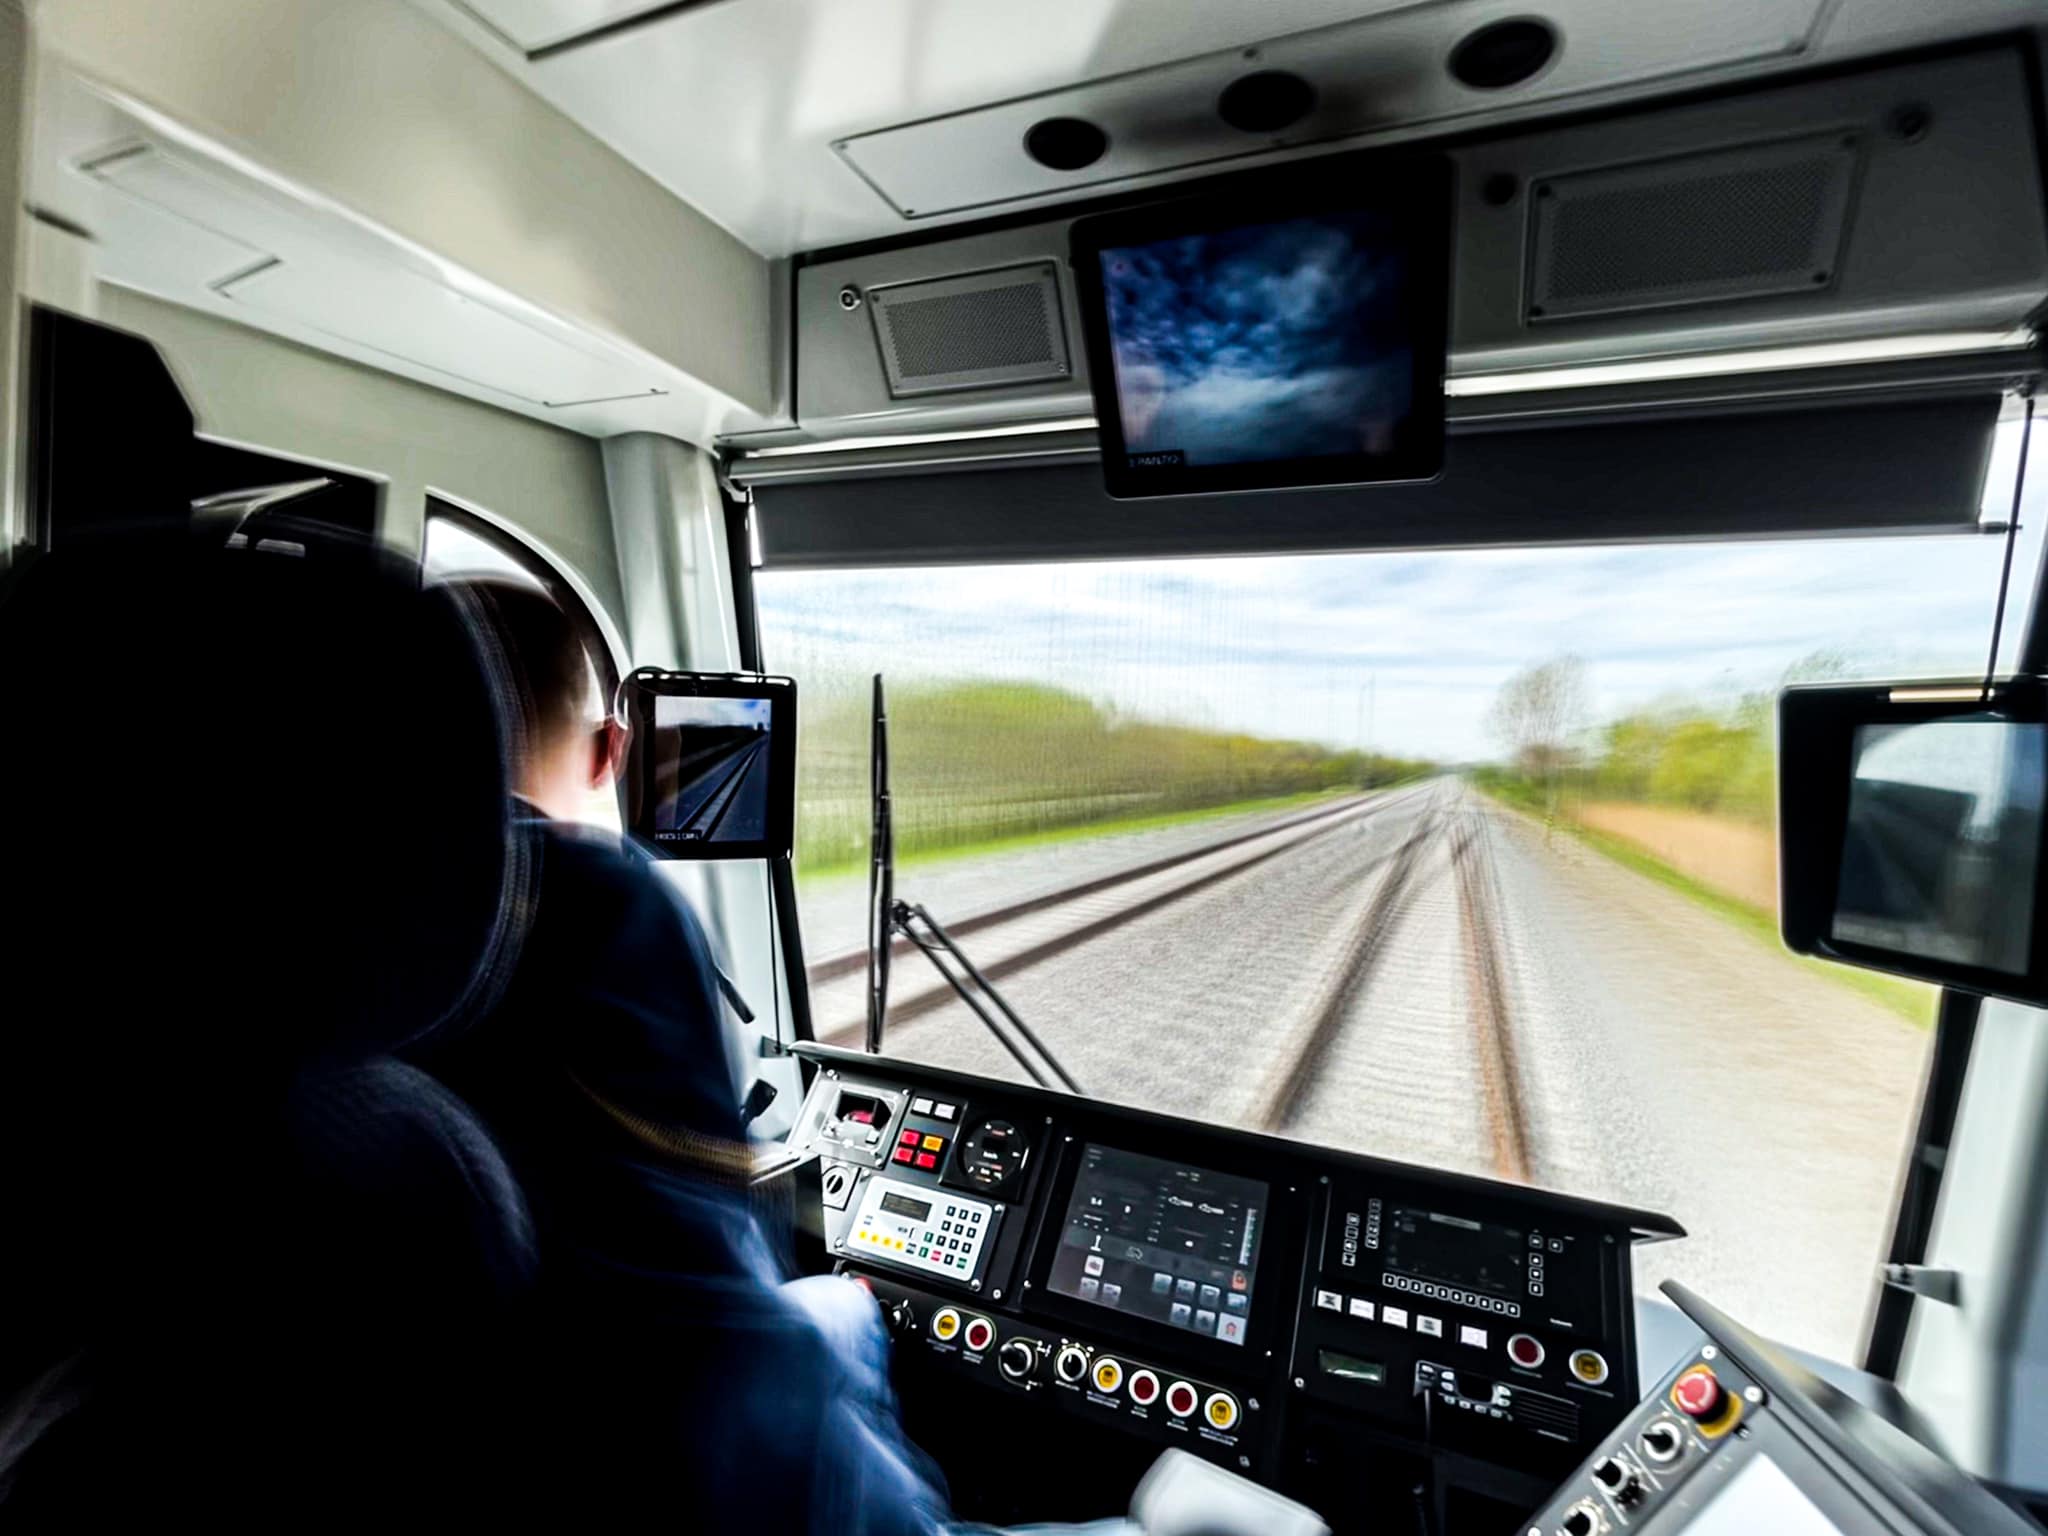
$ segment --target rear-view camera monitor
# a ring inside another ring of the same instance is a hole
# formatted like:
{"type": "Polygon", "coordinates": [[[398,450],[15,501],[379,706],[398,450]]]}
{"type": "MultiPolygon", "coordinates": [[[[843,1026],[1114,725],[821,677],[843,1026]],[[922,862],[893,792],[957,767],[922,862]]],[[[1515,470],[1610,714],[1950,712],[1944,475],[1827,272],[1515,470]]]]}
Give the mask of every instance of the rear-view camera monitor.
{"type": "Polygon", "coordinates": [[[644,671],[629,676],[622,688],[630,734],[625,791],[628,830],[663,857],[684,859],[719,859],[784,856],[790,850],[794,795],[795,684],[786,678],[644,671]]]}
{"type": "Polygon", "coordinates": [[[1083,309],[1107,488],[1117,497],[1429,478],[1441,470],[1450,183],[1447,166],[1430,160],[1321,176],[1313,193],[1191,200],[1080,220],[1074,225],[1072,259],[1083,309]]]}
{"type": "Polygon", "coordinates": [[[2034,677],[1993,683],[1806,686],[1787,688],[1779,702],[1779,812],[1780,918],[1786,943],[1795,950],[1987,995],[2048,1003],[2048,943],[2043,939],[2044,808],[2048,808],[2048,687],[2034,677]]]}

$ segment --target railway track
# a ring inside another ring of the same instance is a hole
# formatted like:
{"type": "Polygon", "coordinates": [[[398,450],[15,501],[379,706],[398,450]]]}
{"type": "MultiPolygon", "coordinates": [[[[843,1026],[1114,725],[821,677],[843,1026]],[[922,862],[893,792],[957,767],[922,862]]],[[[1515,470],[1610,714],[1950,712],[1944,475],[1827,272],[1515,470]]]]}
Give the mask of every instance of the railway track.
{"type": "MultiPolygon", "coordinates": [[[[997,982],[1279,858],[1339,828],[1372,818],[1435,791],[1427,786],[1349,800],[1182,852],[978,913],[946,925],[956,939],[980,932],[997,940],[986,956],[975,956],[983,973],[997,982]],[[1000,929],[1015,927],[1010,944],[1000,943],[1000,929]]],[[[942,982],[920,976],[917,986],[896,990],[888,1012],[891,1026],[907,1023],[949,1002],[953,994],[942,982]]],[[[825,982],[854,1003],[853,980],[864,966],[864,954],[857,951],[820,961],[807,972],[815,988],[825,982]]],[[[829,1044],[852,1045],[862,1037],[864,1018],[822,1002],[814,993],[813,1012],[831,1020],[819,1028],[819,1038],[829,1044]]],[[[899,964],[894,973],[900,980],[919,974],[899,964]]],[[[895,952],[899,960],[910,948],[900,940],[895,952]]]]}
{"type": "MultiPolygon", "coordinates": [[[[949,928],[980,933],[975,959],[997,981],[1038,966],[1245,875],[1244,900],[1288,906],[1295,898],[1287,864],[1339,829],[1386,818],[1356,855],[1342,853],[1343,878],[1357,896],[1295,932],[1308,942],[1293,974],[1315,982],[1292,989],[1280,1016],[1234,1035],[1237,1083],[1202,1110],[1263,1131],[1357,1144],[1354,1116],[1401,1099],[1408,1119],[1447,1159],[1506,1180],[1528,1183],[1540,1175],[1541,1157],[1519,1042],[1491,817],[1456,782],[1434,782],[1332,807],[976,914],[949,928]]],[[[838,959],[821,1039],[856,1044],[863,1029],[858,971],[838,959]]],[[[892,1029],[951,1004],[952,991],[913,968],[898,968],[892,1029]]],[[[1183,1049],[1177,1013],[1147,1020],[1147,1046],[1183,1049]]],[[[1101,1050],[1080,1042],[1076,1070],[1091,1083],[1100,1076],[1101,1050]]],[[[1104,949],[1142,968],[1152,938],[1104,949]]],[[[1063,1020],[1056,1016],[1037,1022],[1063,1054],[1063,1020]]],[[[1220,1038],[1205,1024],[1209,1051],[1220,1038]]],[[[1141,968],[1127,984],[1144,986],[1141,968]]]]}
{"type": "Polygon", "coordinates": [[[1458,972],[1464,983],[1463,1027],[1470,1054],[1452,1049],[1451,1039],[1430,1056],[1402,1055],[1396,1071],[1418,1086],[1421,1073],[1468,1072],[1470,1081],[1453,1087],[1473,1098],[1488,1171],[1502,1179],[1530,1183],[1538,1168],[1504,950],[1503,906],[1493,862],[1491,821],[1484,812],[1465,808],[1455,792],[1433,798],[1340,939],[1319,987],[1282,1032],[1252,1101],[1249,1122],[1265,1131],[1284,1134],[1297,1128],[1315,1095],[1326,1063],[1340,1043],[1351,1047],[1374,1030],[1375,990],[1421,888],[1431,879],[1448,877],[1454,884],[1458,929],[1458,972]],[[1434,877],[1425,869],[1440,851],[1445,870],[1434,877]]]}
{"type": "MultiPolygon", "coordinates": [[[[1379,797],[1358,796],[1286,816],[1276,821],[1205,844],[996,906],[947,923],[955,938],[965,938],[977,932],[1142,880],[1287,830],[1342,816],[1379,797]]],[[[864,948],[851,948],[810,963],[805,970],[810,985],[817,987],[844,976],[864,971],[866,955],[864,948]]],[[[912,953],[907,940],[896,940],[891,958],[899,960],[912,953]]]]}

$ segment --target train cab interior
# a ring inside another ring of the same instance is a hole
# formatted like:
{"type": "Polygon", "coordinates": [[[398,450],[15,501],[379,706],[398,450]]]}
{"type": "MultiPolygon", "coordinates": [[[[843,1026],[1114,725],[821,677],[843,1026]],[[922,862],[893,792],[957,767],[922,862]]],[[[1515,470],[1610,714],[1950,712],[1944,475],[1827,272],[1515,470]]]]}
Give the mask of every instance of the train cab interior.
{"type": "MultiPolygon", "coordinates": [[[[945,1494],[927,1529],[1130,1519],[1133,1531],[1558,1536],[2048,1531],[2048,606],[2048,366],[2048,5],[2026,0],[198,0],[0,0],[0,1079],[0,1108],[70,1103],[63,1073],[107,1071],[60,1140],[6,1146],[0,1513],[65,1509],[38,1476],[52,1447],[104,1487],[162,1471],[91,1450],[93,1392],[63,1372],[98,1315],[65,1290],[216,1264],[241,1318],[311,1274],[327,1345],[268,1359],[254,1337],[191,1337],[169,1303],[136,1314],[199,1374],[216,1346],[289,1395],[402,1338],[377,1392],[337,1386],[315,1426],[389,1415],[369,1450],[426,1476],[434,1438],[517,1519],[517,1468],[390,1372],[456,1349],[477,1401],[532,1386],[436,1265],[457,1222],[350,1122],[400,1103],[472,1124],[417,1038],[500,995],[518,869],[458,876],[507,801],[454,694],[490,683],[414,597],[483,580],[542,594],[584,637],[617,770],[559,815],[624,839],[705,937],[670,958],[715,997],[738,1142],[719,1161],[791,1276],[857,1279],[889,1362],[885,1410],[945,1494]],[[251,1235],[249,1207],[180,1237],[203,1189],[138,1163],[219,1128],[151,1108],[150,1083],[218,1084],[235,1056],[321,1063],[315,1200],[251,1235]],[[356,1245],[390,1210],[422,1306],[355,1317],[356,1245]],[[363,647],[350,629],[330,542],[379,571],[363,647]],[[221,786],[207,754],[252,717],[280,722],[221,786]],[[353,717],[412,763],[402,779],[324,734],[353,717]],[[86,1166],[112,1198],[80,1213],[49,1192],[86,1166]],[[460,986],[427,947],[467,944],[460,986]]],[[[521,1205],[483,1116],[457,1181],[507,1222],[521,1205]]],[[[764,1486],[757,1529],[884,1529],[764,1486]]],[[[690,1412],[769,1389],[731,1336],[690,1412]]],[[[615,1110],[648,1145],[700,1147],[705,1127],[615,1110]]]]}

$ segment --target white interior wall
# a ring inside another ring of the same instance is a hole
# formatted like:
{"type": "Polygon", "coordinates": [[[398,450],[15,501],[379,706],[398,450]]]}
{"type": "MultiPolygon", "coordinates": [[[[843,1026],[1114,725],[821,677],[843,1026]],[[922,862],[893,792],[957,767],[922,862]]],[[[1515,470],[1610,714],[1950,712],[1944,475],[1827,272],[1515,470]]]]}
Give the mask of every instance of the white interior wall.
{"type": "Polygon", "coordinates": [[[621,632],[625,612],[608,508],[602,449],[596,440],[289,343],[254,330],[112,286],[100,288],[96,319],[147,337],[160,347],[207,435],[286,456],[306,458],[383,480],[382,535],[401,548],[419,549],[426,493],[432,490],[518,531],[567,570],[621,632]]]}
{"type": "Polygon", "coordinates": [[[38,11],[38,48],[121,101],[240,160],[251,172],[353,218],[596,335],[633,345],[751,412],[769,412],[775,406],[767,262],[403,0],[64,0],[38,11]]]}

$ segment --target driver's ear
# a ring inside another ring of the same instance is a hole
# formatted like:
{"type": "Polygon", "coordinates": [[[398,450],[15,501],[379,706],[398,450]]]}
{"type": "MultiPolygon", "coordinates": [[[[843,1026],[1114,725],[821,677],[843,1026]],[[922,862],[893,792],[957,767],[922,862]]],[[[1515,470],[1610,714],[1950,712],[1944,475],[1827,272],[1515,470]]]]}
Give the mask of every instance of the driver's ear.
{"type": "Polygon", "coordinates": [[[601,789],[621,774],[628,736],[626,727],[614,718],[608,718],[593,732],[590,789],[601,789]]]}

